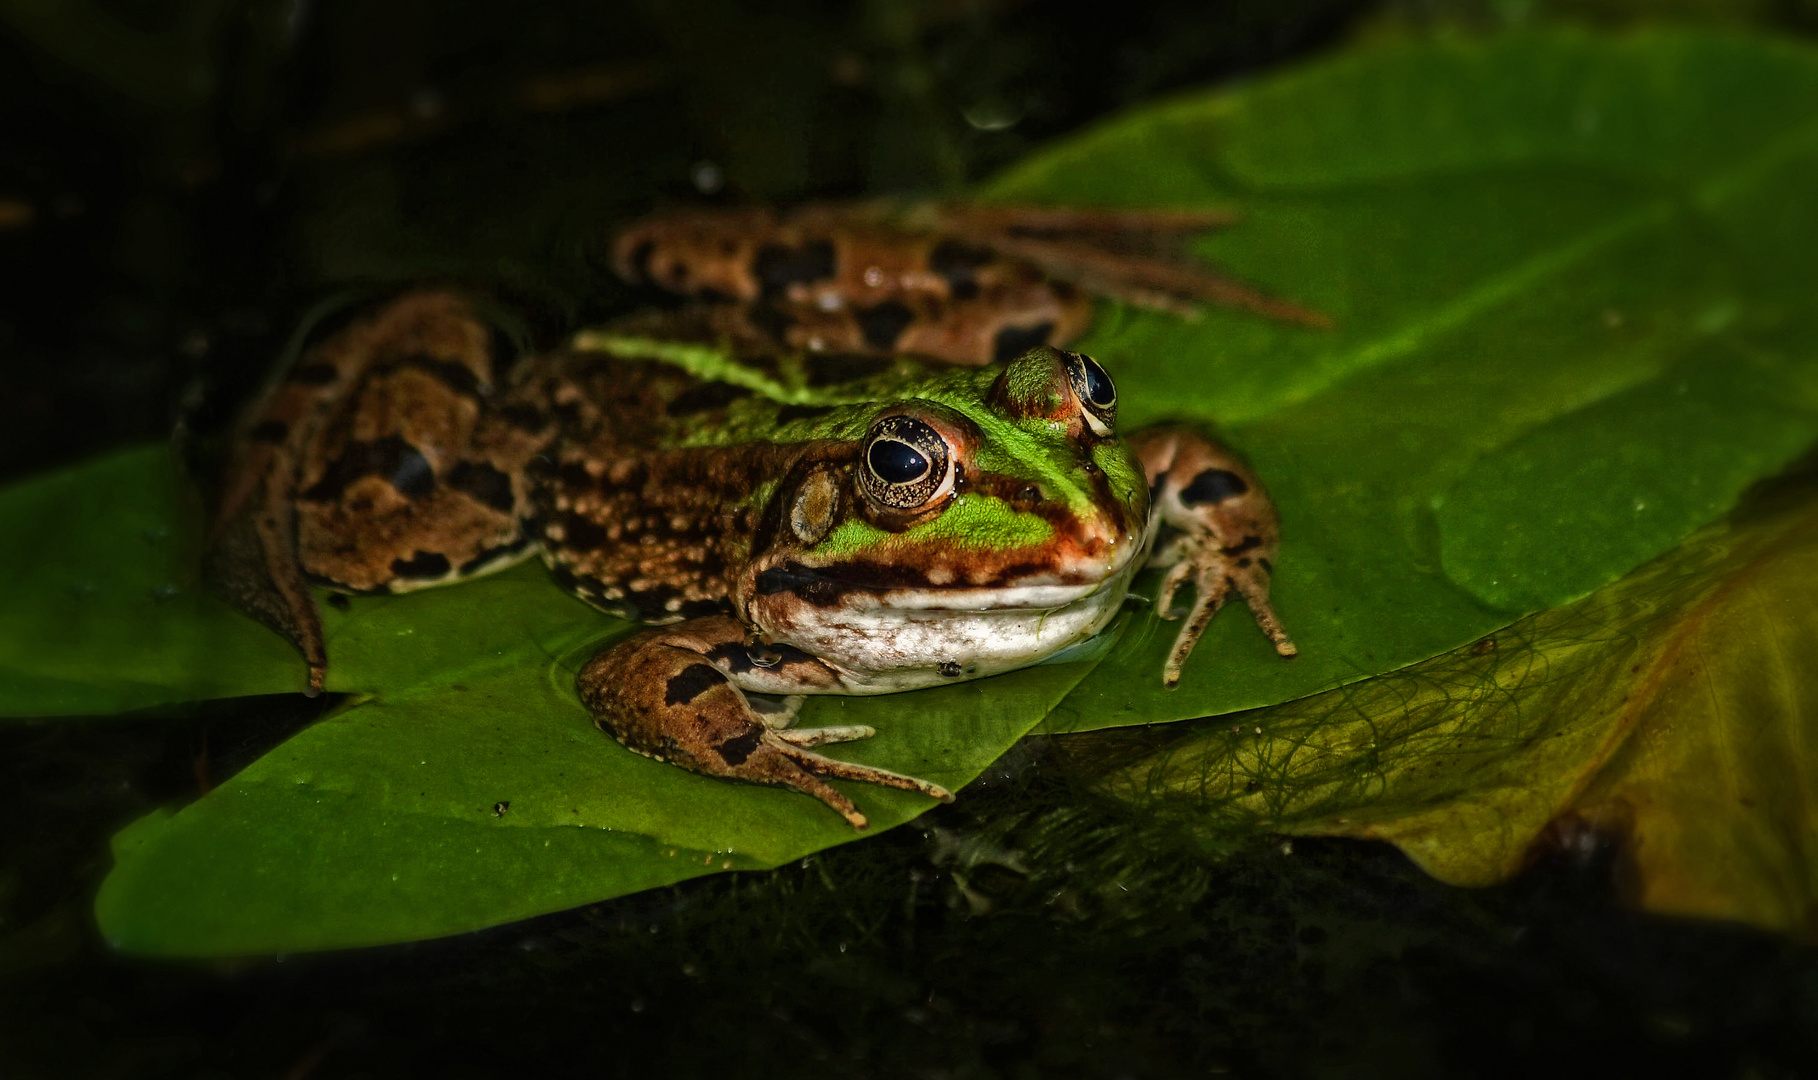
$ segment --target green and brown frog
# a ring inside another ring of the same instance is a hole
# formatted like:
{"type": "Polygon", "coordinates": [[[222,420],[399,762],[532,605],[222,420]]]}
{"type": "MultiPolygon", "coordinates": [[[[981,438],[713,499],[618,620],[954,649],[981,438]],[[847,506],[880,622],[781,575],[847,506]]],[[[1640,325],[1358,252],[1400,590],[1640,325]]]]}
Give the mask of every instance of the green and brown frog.
{"type": "Polygon", "coordinates": [[[952,796],[922,780],[827,758],[813,748],[872,735],[868,727],[792,728],[801,694],[886,694],[1024,668],[1099,633],[1115,616],[1141,567],[1166,567],[1156,606],[1167,616],[1183,585],[1196,593],[1161,677],[1171,686],[1211,617],[1236,594],[1283,657],[1295,650],[1268,602],[1279,524],[1260,482],[1238,458],[1199,431],[1172,426],[1119,434],[1113,378],[1094,358],[1060,348],[1088,323],[1087,290],[1181,312],[1206,299],[1317,325],[1320,317],[1167,253],[1168,242],[1223,220],[1190,213],[953,208],[887,216],[872,209],[811,208],[789,216],[763,211],[674,214],[628,227],[614,246],[619,273],[694,298],[687,306],[577,335],[562,350],[519,357],[487,303],[457,289],[418,288],[358,313],[309,348],[243,420],[211,537],[211,574],[234,601],[297,644],[317,692],[329,663],[312,585],[338,593],[403,592],[489,573],[539,553],[561,586],[591,605],[656,625],[607,647],[580,669],[575,686],[598,726],[632,750],[703,774],[801,789],[863,828],[867,820],[829,778],[952,796]]]}

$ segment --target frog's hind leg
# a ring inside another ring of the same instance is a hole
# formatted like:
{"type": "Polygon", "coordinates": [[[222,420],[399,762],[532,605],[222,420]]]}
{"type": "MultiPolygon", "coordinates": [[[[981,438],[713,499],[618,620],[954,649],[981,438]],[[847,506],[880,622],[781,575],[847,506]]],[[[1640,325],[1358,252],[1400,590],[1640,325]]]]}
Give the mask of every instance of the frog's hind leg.
{"type": "Polygon", "coordinates": [[[1154,513],[1175,535],[1154,552],[1149,565],[1169,568],[1156,599],[1156,610],[1163,618],[1180,618],[1172,609],[1176,593],[1191,581],[1197,594],[1164,667],[1164,683],[1171,687],[1179,683],[1183,664],[1216,614],[1233,591],[1244,600],[1257,624],[1283,658],[1293,657],[1298,651],[1270,604],[1269,588],[1280,533],[1276,511],[1252,471],[1231,452],[1198,432],[1177,428],[1155,428],[1129,436],[1150,482],[1154,513]]]}
{"type": "MultiPolygon", "coordinates": [[[[846,796],[825,781],[841,779],[897,788],[949,802],[952,796],[938,785],[903,775],[828,758],[813,752],[811,747],[869,737],[875,731],[858,725],[801,730],[787,728],[794,710],[759,712],[731,678],[731,672],[750,673],[743,626],[727,616],[710,616],[635,635],[592,658],[577,675],[577,690],[598,726],[633,751],[702,774],[795,789],[821,800],[861,830],[869,821],[846,796]]],[[[836,676],[809,657],[789,657],[772,665],[761,683],[765,691],[796,688],[825,691],[837,685],[836,676]]]]}
{"type": "Polygon", "coordinates": [[[1235,223],[1239,216],[1227,210],[1106,209],[976,205],[940,206],[927,215],[937,230],[981,244],[1011,258],[1023,260],[1059,280],[1067,281],[1089,292],[1192,318],[1201,302],[1247,309],[1271,318],[1323,329],[1333,325],[1328,316],[1260,289],[1187,254],[1186,244],[1193,236],[1235,223]]]}
{"type": "Polygon", "coordinates": [[[228,598],[293,641],[309,665],[308,692],[321,690],[328,661],[311,582],[344,592],[403,591],[499,569],[531,553],[522,519],[530,502],[524,466],[545,441],[543,418],[532,409],[504,407],[502,381],[515,353],[469,299],[452,291],[427,289],[407,292],[353,317],[309,347],[242,425],[210,540],[210,575],[228,598]]]}

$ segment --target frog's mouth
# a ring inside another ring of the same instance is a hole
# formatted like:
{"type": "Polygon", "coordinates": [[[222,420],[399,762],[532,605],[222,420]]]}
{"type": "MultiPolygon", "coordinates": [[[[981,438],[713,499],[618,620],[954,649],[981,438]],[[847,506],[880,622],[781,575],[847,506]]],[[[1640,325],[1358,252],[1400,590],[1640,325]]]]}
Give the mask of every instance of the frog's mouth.
{"type": "Polygon", "coordinates": [[[1118,614],[1132,577],[1145,560],[1147,543],[1128,543],[1110,561],[1100,560],[1097,575],[1047,566],[1000,574],[991,583],[943,582],[900,569],[884,581],[875,574],[858,575],[850,567],[814,568],[788,563],[762,571],[748,609],[752,621],[770,640],[802,649],[834,667],[840,674],[841,693],[882,693],[988,675],[1027,666],[1097,634],[1118,614]]]}

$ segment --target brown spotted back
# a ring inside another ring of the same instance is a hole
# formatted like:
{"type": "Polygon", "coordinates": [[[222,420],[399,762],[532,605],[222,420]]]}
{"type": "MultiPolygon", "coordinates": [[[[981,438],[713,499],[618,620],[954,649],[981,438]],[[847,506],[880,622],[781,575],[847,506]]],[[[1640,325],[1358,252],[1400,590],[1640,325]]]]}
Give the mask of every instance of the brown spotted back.
{"type": "Polygon", "coordinates": [[[704,383],[665,365],[612,360],[595,355],[570,354],[545,358],[536,393],[562,431],[548,451],[548,464],[533,469],[536,536],[557,582],[594,606],[658,624],[729,609],[734,575],[748,557],[771,509],[762,496],[801,464],[828,449],[821,442],[790,445],[760,442],[734,447],[665,448],[676,421],[708,419],[745,390],[722,383],[704,383]]]}

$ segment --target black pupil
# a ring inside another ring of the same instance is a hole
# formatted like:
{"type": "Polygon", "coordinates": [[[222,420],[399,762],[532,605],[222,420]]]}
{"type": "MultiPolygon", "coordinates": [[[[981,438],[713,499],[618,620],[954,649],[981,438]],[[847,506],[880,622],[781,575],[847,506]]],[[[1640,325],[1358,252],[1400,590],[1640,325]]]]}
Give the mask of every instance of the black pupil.
{"type": "Polygon", "coordinates": [[[926,475],[930,467],[926,458],[914,448],[903,442],[892,439],[880,439],[873,443],[868,453],[868,459],[871,469],[886,482],[900,484],[913,482],[926,475]]]}
{"type": "Polygon", "coordinates": [[[1090,357],[1082,356],[1087,394],[1090,403],[1101,408],[1109,407],[1115,400],[1115,391],[1109,375],[1090,357]]]}

